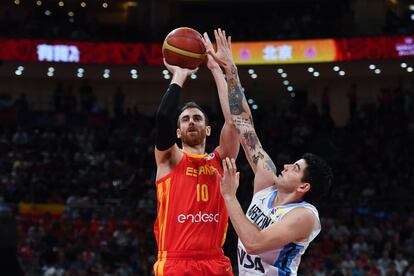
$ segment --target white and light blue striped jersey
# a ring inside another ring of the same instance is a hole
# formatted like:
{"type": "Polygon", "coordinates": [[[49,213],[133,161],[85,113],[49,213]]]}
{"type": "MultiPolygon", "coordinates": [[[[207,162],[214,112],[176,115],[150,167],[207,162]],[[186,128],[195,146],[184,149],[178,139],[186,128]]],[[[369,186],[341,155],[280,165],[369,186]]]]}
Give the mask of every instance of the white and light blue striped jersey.
{"type": "Polygon", "coordinates": [[[304,201],[299,203],[293,203],[280,206],[272,207],[273,202],[277,194],[277,189],[273,186],[257,192],[254,196],[246,214],[247,218],[260,229],[266,228],[279,221],[289,212],[295,208],[299,207],[303,207],[311,210],[316,217],[317,221],[313,230],[307,239],[303,241],[290,243],[281,248],[274,249],[257,255],[248,255],[245,249],[239,238],[238,245],[238,261],[239,275],[261,275],[284,276],[293,276],[297,275],[297,271],[300,263],[301,257],[310,243],[319,233],[321,229],[318,212],[314,206],[304,201]]]}

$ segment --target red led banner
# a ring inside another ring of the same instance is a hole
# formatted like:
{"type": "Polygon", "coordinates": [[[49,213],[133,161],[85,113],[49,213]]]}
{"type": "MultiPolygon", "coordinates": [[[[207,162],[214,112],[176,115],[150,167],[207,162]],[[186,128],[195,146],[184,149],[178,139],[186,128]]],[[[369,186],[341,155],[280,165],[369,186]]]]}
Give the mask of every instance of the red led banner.
{"type": "Polygon", "coordinates": [[[55,41],[51,42],[39,40],[6,40],[4,39],[0,41],[0,60],[9,61],[40,62],[63,62],[85,64],[118,64],[122,65],[135,64],[139,64],[158,65],[162,64],[161,44],[127,43],[103,43],[83,42],[55,41]]]}
{"type": "MultiPolygon", "coordinates": [[[[414,57],[414,35],[408,36],[371,37],[359,38],[329,39],[292,41],[239,42],[233,42],[235,60],[237,64],[247,65],[264,64],[305,63],[363,60],[414,57]]],[[[21,39],[17,40],[11,39],[0,39],[0,60],[7,61],[36,62],[60,62],[84,64],[131,65],[162,65],[162,59],[161,44],[129,43],[105,43],[83,42],[34,40],[21,39]]]]}

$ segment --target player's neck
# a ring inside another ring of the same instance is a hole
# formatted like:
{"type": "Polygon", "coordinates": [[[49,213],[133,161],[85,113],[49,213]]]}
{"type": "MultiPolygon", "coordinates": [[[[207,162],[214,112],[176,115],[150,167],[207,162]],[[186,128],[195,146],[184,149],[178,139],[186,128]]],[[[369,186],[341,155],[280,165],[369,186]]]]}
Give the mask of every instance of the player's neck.
{"type": "Polygon", "coordinates": [[[182,148],[183,150],[192,154],[198,154],[196,155],[204,154],[205,152],[205,145],[203,142],[202,144],[194,146],[188,146],[190,145],[183,144],[182,148]]]}
{"type": "Polygon", "coordinates": [[[272,205],[273,207],[280,206],[292,203],[301,202],[302,200],[297,194],[293,193],[285,193],[281,191],[278,191],[278,193],[274,200],[272,205]]]}

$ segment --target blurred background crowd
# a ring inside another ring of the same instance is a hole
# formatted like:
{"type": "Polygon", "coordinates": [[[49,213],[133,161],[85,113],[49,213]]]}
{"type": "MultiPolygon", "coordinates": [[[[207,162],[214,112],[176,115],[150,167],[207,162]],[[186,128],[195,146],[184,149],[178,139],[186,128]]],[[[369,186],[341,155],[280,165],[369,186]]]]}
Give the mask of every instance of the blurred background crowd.
{"type": "MultiPolygon", "coordinates": [[[[17,94],[7,91],[7,79],[2,78],[0,92],[0,218],[1,223],[0,248],[17,255],[19,264],[26,275],[152,275],[152,266],[157,255],[153,227],[156,211],[154,144],[154,113],[142,112],[139,103],[132,107],[126,104],[127,92],[118,86],[106,106],[101,106],[102,96],[97,88],[87,82],[75,86],[69,81],[53,81],[53,91],[42,100],[49,105],[40,109],[34,105],[37,86],[28,86],[17,94]],[[44,212],[25,212],[25,204],[56,206],[44,212]]],[[[334,186],[330,196],[319,204],[323,230],[304,256],[299,275],[399,275],[414,276],[414,173],[411,169],[414,162],[414,86],[404,85],[395,75],[393,84],[373,91],[376,99],[368,104],[362,101],[365,92],[357,79],[350,79],[347,84],[350,92],[345,103],[348,120],[339,125],[332,116],[334,94],[315,101],[304,89],[302,98],[253,110],[255,125],[262,143],[279,168],[299,158],[305,152],[314,152],[326,158],[335,170],[334,186]]],[[[107,7],[89,1],[66,1],[63,6],[51,5],[49,1],[39,1],[22,10],[16,10],[23,5],[29,5],[23,0],[1,2],[0,38],[14,38],[132,42],[160,42],[174,26],[191,26],[201,31],[222,27],[231,31],[232,36],[241,41],[346,37],[364,35],[414,34],[414,19],[408,6],[409,1],[350,0],[342,1],[154,1],[107,1],[107,7]]],[[[252,196],[252,172],[241,150],[237,163],[242,176],[238,196],[245,210],[252,196]]],[[[209,114],[214,134],[207,140],[209,152],[218,144],[218,136],[223,120],[217,106],[204,106],[209,114]]],[[[237,271],[237,237],[230,225],[224,249],[237,271]]],[[[255,85],[246,89],[246,97],[256,94],[255,85]]],[[[331,82],[321,90],[335,91],[335,83],[331,82]]]]}

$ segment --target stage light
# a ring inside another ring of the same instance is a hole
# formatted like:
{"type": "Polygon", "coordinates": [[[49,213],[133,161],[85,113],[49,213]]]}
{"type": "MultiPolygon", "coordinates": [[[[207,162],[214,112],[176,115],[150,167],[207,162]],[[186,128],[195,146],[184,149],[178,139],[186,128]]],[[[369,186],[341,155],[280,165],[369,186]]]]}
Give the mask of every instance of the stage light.
{"type": "Polygon", "coordinates": [[[406,71],[410,73],[413,72],[413,67],[409,67],[405,70],[408,70],[406,71]]]}
{"type": "Polygon", "coordinates": [[[130,72],[132,74],[137,74],[137,70],[135,69],[131,69],[130,72]]]}
{"type": "Polygon", "coordinates": [[[259,76],[258,75],[254,73],[255,74],[251,74],[251,78],[254,79],[255,79],[259,76]]]}
{"type": "Polygon", "coordinates": [[[254,102],[254,100],[252,99],[248,99],[247,103],[248,101],[248,104],[253,104],[254,102]]]}
{"type": "Polygon", "coordinates": [[[373,64],[371,64],[370,66],[369,64],[369,69],[373,70],[377,67],[373,64]]]}
{"type": "Polygon", "coordinates": [[[292,86],[288,86],[287,89],[287,91],[291,92],[292,90],[293,92],[293,87],[292,86]]]}
{"type": "Polygon", "coordinates": [[[50,10],[45,10],[44,14],[47,16],[50,16],[52,14],[50,10]]]}
{"type": "Polygon", "coordinates": [[[281,68],[278,68],[277,71],[277,73],[281,74],[285,71],[281,68]]]}
{"type": "Polygon", "coordinates": [[[293,99],[296,95],[294,92],[290,94],[290,95],[293,99]]]}
{"type": "Polygon", "coordinates": [[[400,64],[401,68],[406,68],[407,67],[407,63],[404,62],[400,64]]]}
{"type": "Polygon", "coordinates": [[[306,70],[309,70],[307,71],[311,73],[314,72],[315,69],[312,67],[310,67],[306,70]]]}
{"type": "Polygon", "coordinates": [[[85,8],[86,7],[86,3],[85,2],[81,2],[80,4],[82,8],[85,8]]]}
{"type": "Polygon", "coordinates": [[[252,107],[253,110],[257,110],[258,109],[258,105],[257,104],[253,104],[252,107]]]}
{"type": "Polygon", "coordinates": [[[164,76],[164,80],[165,79],[167,80],[171,78],[169,74],[165,74],[164,76]]]}
{"type": "Polygon", "coordinates": [[[104,2],[102,5],[102,7],[106,9],[107,7],[108,9],[108,3],[104,2]]]}
{"type": "Polygon", "coordinates": [[[380,74],[381,72],[381,70],[377,68],[377,69],[374,70],[375,75],[376,74],[380,74]]]}
{"type": "Polygon", "coordinates": [[[248,72],[250,75],[255,73],[254,69],[248,69],[248,72]]]}
{"type": "Polygon", "coordinates": [[[289,85],[289,81],[288,80],[284,80],[283,83],[285,85],[289,85]]]}
{"type": "Polygon", "coordinates": [[[342,70],[337,73],[341,76],[344,76],[345,75],[345,71],[342,70]]]}
{"type": "Polygon", "coordinates": [[[58,4],[61,8],[62,7],[64,6],[64,2],[63,1],[59,1],[58,4]]]}
{"type": "Polygon", "coordinates": [[[313,73],[314,78],[315,77],[319,77],[320,75],[320,73],[316,71],[314,72],[313,73]]]}
{"type": "Polygon", "coordinates": [[[282,78],[286,78],[287,77],[287,73],[282,73],[281,76],[282,78]]]}
{"type": "Polygon", "coordinates": [[[339,71],[340,69],[340,67],[338,66],[334,66],[333,69],[335,72],[339,71]]]}
{"type": "Polygon", "coordinates": [[[15,0],[14,3],[14,4],[19,5],[20,4],[20,0],[15,0]]]}
{"type": "Polygon", "coordinates": [[[162,71],[163,75],[165,75],[169,74],[169,71],[165,69],[162,71]]]}
{"type": "Polygon", "coordinates": [[[192,73],[190,77],[192,78],[190,79],[197,79],[197,75],[194,73],[192,73]]]}
{"type": "Polygon", "coordinates": [[[43,5],[42,4],[42,1],[38,0],[37,2],[36,0],[36,5],[39,6],[43,5]]]}

